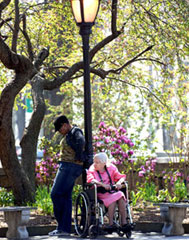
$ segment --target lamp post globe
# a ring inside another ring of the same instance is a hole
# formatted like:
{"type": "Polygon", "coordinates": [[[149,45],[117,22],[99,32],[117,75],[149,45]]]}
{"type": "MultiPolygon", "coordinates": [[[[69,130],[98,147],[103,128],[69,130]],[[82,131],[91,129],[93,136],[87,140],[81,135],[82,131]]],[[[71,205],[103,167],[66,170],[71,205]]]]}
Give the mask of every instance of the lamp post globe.
{"type": "Polygon", "coordinates": [[[99,8],[100,0],[71,0],[71,4],[74,17],[77,24],[80,25],[84,23],[90,23],[93,25],[95,21],[99,8]]]}
{"type": "Polygon", "coordinates": [[[96,17],[99,9],[100,1],[101,0],[71,0],[71,4],[74,17],[77,24],[80,28],[80,30],[79,34],[80,34],[82,38],[83,48],[83,56],[84,78],[84,115],[85,135],[86,145],[85,149],[86,153],[88,156],[88,161],[91,165],[93,158],[92,134],[92,124],[91,103],[91,94],[90,73],[90,69],[89,48],[89,36],[92,32],[91,29],[95,22],[96,17]]]}

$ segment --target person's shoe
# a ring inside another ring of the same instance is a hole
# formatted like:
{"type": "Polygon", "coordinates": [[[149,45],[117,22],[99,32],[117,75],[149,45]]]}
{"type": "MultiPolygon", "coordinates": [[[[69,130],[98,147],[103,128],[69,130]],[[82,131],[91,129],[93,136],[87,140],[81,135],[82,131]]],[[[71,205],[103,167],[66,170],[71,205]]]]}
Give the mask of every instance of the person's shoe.
{"type": "Polygon", "coordinates": [[[60,230],[55,230],[48,233],[49,236],[68,236],[71,234],[60,230]]]}

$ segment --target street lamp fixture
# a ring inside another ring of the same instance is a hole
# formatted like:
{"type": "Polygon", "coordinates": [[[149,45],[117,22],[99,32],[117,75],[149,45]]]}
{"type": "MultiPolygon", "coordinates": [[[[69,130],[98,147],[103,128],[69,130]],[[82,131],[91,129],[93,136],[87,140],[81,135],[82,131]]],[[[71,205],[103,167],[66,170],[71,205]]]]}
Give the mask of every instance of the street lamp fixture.
{"type": "Polygon", "coordinates": [[[92,162],[93,156],[92,135],[92,127],[91,106],[91,95],[90,74],[90,69],[89,48],[89,36],[92,32],[91,29],[94,24],[99,9],[100,1],[101,0],[71,0],[71,4],[74,17],[77,24],[80,28],[80,32],[78,33],[82,36],[83,48],[83,53],[84,75],[84,113],[85,131],[86,147],[85,149],[89,159],[89,162],[92,162]]]}

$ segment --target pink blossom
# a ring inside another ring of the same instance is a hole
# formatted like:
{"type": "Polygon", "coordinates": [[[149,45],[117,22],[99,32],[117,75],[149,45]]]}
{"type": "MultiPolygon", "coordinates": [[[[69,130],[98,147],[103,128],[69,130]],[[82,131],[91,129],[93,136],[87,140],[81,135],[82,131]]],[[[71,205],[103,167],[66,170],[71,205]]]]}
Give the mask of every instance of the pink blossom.
{"type": "Polygon", "coordinates": [[[141,168],[143,171],[147,171],[146,170],[144,166],[143,164],[141,167],[141,168]]]}
{"type": "Polygon", "coordinates": [[[114,146],[112,146],[116,149],[117,147],[119,150],[120,146],[119,144],[114,144],[114,146]]]}
{"type": "Polygon", "coordinates": [[[37,173],[36,176],[37,178],[41,178],[40,173],[37,173]]]}
{"type": "Polygon", "coordinates": [[[143,171],[139,171],[138,176],[140,177],[144,177],[145,172],[143,171]]]}
{"type": "Polygon", "coordinates": [[[96,145],[98,147],[102,146],[101,145],[101,142],[97,142],[96,145]]]}
{"type": "Polygon", "coordinates": [[[128,144],[127,142],[128,146],[133,147],[134,145],[134,143],[130,140],[128,140],[128,144]]]}
{"type": "Polygon", "coordinates": [[[122,127],[119,128],[120,132],[125,133],[126,133],[126,129],[122,127]]]}
{"type": "Polygon", "coordinates": [[[128,142],[128,138],[127,137],[122,135],[121,137],[120,135],[120,139],[126,143],[128,142]]]}
{"type": "Polygon", "coordinates": [[[129,162],[132,163],[134,162],[134,159],[130,159],[129,162]]]}
{"type": "Polygon", "coordinates": [[[170,178],[170,182],[173,186],[174,183],[174,180],[172,176],[170,178]]]}
{"type": "Polygon", "coordinates": [[[123,158],[128,158],[128,154],[126,153],[124,153],[122,154],[123,158]]]}
{"type": "Polygon", "coordinates": [[[94,140],[98,140],[100,138],[98,136],[94,136],[93,138],[94,140]]]}
{"type": "Polygon", "coordinates": [[[155,167],[157,161],[155,159],[153,160],[152,161],[151,166],[155,167]]]}
{"type": "Polygon", "coordinates": [[[178,177],[182,177],[183,174],[181,172],[177,172],[176,175],[178,177]]]}
{"type": "Polygon", "coordinates": [[[128,153],[130,156],[134,154],[135,153],[131,150],[129,150],[128,153]]]}
{"type": "Polygon", "coordinates": [[[115,153],[116,154],[120,154],[120,150],[116,150],[115,153]]]}
{"type": "Polygon", "coordinates": [[[150,161],[148,161],[150,160],[146,161],[146,166],[149,166],[150,165],[150,161]]]}
{"type": "Polygon", "coordinates": [[[107,137],[105,140],[105,143],[109,143],[110,141],[109,137],[108,139],[107,137]]]}
{"type": "Polygon", "coordinates": [[[105,122],[101,121],[103,122],[100,122],[99,127],[100,128],[105,128],[106,126],[105,122]]]}

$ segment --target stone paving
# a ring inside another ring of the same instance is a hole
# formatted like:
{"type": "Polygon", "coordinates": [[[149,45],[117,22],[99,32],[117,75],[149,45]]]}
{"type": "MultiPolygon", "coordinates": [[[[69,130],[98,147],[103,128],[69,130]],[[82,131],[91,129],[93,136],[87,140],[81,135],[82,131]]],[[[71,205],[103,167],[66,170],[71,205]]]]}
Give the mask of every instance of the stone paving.
{"type": "MultiPolygon", "coordinates": [[[[138,240],[189,240],[189,234],[185,234],[182,236],[172,236],[166,237],[163,235],[162,234],[153,232],[149,233],[144,233],[132,231],[132,237],[129,239],[138,240]]],[[[40,236],[30,237],[29,240],[46,240],[44,239],[55,240],[61,239],[64,240],[73,240],[77,239],[84,240],[84,239],[80,238],[72,234],[71,236],[67,237],[50,237],[46,235],[44,236],[40,236]]],[[[110,239],[117,240],[124,239],[128,239],[125,237],[117,237],[119,236],[115,233],[112,233],[114,234],[103,236],[97,236],[99,237],[95,239],[97,240],[110,239]]],[[[7,240],[7,238],[0,238],[0,240],[7,240]]],[[[90,238],[85,238],[85,239],[89,239],[90,238]]]]}

